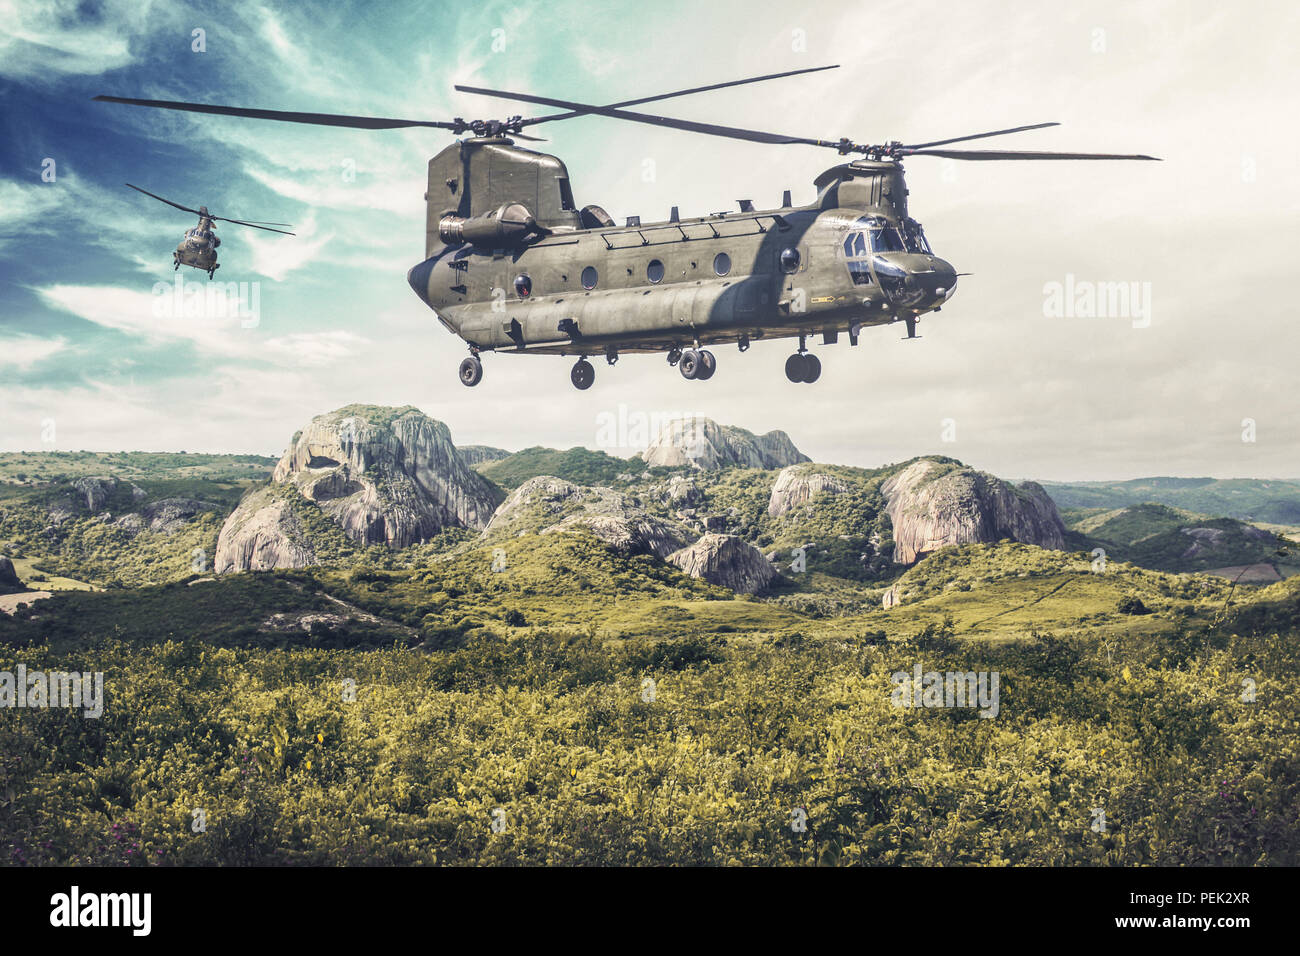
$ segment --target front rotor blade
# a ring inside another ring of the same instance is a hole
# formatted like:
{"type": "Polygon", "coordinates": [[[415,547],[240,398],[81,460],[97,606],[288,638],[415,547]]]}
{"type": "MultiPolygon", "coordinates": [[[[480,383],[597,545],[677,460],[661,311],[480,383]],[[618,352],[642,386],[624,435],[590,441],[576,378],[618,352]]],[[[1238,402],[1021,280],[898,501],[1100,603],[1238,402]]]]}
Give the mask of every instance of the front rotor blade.
{"type": "MultiPolygon", "coordinates": [[[[714,90],[815,72],[839,68],[838,64],[811,68],[806,68],[790,71],[719,83],[609,104],[605,108],[618,109],[650,102],[685,96],[714,90]]],[[[572,118],[583,115],[588,115],[586,111],[577,110],[523,120],[523,125],[528,125],[572,118]]]]}
{"type": "Polygon", "coordinates": [[[308,124],[378,130],[413,127],[426,127],[456,130],[456,124],[450,122],[415,120],[256,109],[192,103],[138,99],[99,95],[93,100],[146,107],[308,124]]]}
{"type": "Polygon", "coordinates": [[[458,85],[454,88],[459,91],[494,96],[585,113],[599,115],[652,125],[766,144],[800,144],[830,146],[837,146],[838,142],[823,141],[746,129],[696,122],[550,98],[489,89],[458,85]]]}
{"type": "Polygon", "coordinates": [[[1047,122],[994,131],[917,144],[909,144],[904,148],[911,149],[919,149],[984,138],[999,136],[1018,132],[1044,128],[1061,125],[1059,122],[1047,122]]]}
{"type": "Polygon", "coordinates": [[[297,235],[294,233],[284,231],[286,230],[275,229],[255,223],[251,222],[236,220],[224,217],[212,216],[211,218],[215,220],[228,222],[252,227],[288,235],[297,235]]]}
{"type": "Polygon", "coordinates": [[[898,153],[902,156],[935,156],[945,158],[967,160],[1134,160],[1161,161],[1160,158],[1142,154],[1111,154],[1023,151],[944,150],[913,150],[905,148],[898,153]]]}
{"type": "Polygon", "coordinates": [[[125,183],[126,186],[165,203],[181,210],[192,213],[196,215],[204,215],[198,210],[183,206],[129,183],[125,183]]]}

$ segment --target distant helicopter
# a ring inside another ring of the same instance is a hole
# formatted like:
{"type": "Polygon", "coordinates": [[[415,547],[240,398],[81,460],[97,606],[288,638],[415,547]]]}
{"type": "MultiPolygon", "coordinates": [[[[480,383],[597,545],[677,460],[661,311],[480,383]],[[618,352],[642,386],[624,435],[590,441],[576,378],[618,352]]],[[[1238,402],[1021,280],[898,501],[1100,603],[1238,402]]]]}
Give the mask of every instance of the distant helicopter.
{"type": "Polygon", "coordinates": [[[798,337],[798,349],[785,363],[788,380],[808,384],[820,378],[821,361],[807,350],[807,338],[820,333],[823,345],[835,344],[843,331],[855,347],[862,327],[904,321],[910,339],[922,314],[938,311],[954,294],[958,272],[933,253],[919,222],[909,217],[902,159],[914,155],[966,160],[1155,160],[1145,155],[938,149],[949,144],[1059,125],[1042,123],[908,145],[893,141],[880,145],[790,136],[631,112],[628,106],[837,67],[824,66],[737,80],[601,106],[466,86],[455,89],[557,108],[565,112],[500,120],[415,120],[282,111],[102,96],[95,100],[192,112],[375,130],[422,126],[473,135],[445,148],[428,163],[425,259],[408,271],[408,282],[444,326],[467,342],[471,355],[460,363],[459,378],[468,387],[481,382],[483,351],[578,355],[570,380],[577,389],[588,389],[596,377],[589,356],[601,355],[613,366],[622,352],[663,352],[688,380],[709,380],[718,362],[705,345],[734,342],[743,353],[756,338],[798,337]],[[815,200],[795,207],[788,189],[778,209],[756,210],[751,200],[738,200],[739,210],[682,220],[675,205],[667,221],[645,224],[635,215],[619,227],[599,205],[576,206],[566,166],[558,158],[514,146],[526,127],[586,115],[596,115],[758,143],[812,145],[862,157],[828,169],[814,180],[815,200]]]}
{"type": "Polygon", "coordinates": [[[210,281],[219,265],[217,261],[217,248],[222,241],[215,233],[215,221],[224,221],[288,235],[296,235],[271,226],[290,226],[284,223],[263,223],[235,220],[210,214],[206,206],[200,206],[197,210],[185,207],[126,182],[128,187],[181,210],[200,216],[197,226],[188,230],[173,254],[174,270],[179,270],[181,265],[191,266],[207,272],[210,281]]]}

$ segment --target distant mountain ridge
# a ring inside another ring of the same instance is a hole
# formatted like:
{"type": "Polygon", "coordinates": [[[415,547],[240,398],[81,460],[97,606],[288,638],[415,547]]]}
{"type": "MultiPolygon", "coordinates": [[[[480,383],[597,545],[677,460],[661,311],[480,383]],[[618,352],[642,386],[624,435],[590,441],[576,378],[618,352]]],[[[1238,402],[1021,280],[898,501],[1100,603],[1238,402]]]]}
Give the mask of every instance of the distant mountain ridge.
{"type": "Polygon", "coordinates": [[[1262,479],[1229,479],[1154,477],[1115,482],[1041,482],[1044,489],[1061,509],[1105,508],[1114,509],[1152,502],[1201,514],[1287,525],[1300,525],[1300,480],[1262,479]]]}

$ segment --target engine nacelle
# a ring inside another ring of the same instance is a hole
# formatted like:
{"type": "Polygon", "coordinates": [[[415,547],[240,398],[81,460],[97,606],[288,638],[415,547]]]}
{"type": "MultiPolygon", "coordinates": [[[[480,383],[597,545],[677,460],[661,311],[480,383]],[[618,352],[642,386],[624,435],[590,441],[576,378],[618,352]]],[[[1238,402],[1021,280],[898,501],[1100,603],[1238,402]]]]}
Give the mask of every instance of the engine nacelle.
{"type": "Polygon", "coordinates": [[[488,214],[468,218],[452,215],[445,215],[439,219],[439,237],[444,243],[453,244],[464,242],[488,248],[505,248],[523,245],[533,233],[538,231],[536,220],[522,203],[505,203],[488,214]]]}

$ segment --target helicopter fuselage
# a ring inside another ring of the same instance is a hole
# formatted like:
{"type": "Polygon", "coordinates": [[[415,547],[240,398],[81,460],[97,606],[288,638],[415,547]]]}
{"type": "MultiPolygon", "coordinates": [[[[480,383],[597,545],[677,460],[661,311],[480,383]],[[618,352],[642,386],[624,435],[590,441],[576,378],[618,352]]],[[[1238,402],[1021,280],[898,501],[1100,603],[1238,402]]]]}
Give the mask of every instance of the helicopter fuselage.
{"type": "Polygon", "coordinates": [[[174,263],[177,269],[181,265],[187,265],[211,273],[217,268],[217,248],[222,240],[215,234],[215,226],[211,219],[201,218],[197,226],[187,231],[174,252],[174,263]]]}
{"type": "MultiPolygon", "coordinates": [[[[815,181],[819,196],[812,205],[759,210],[742,201],[741,211],[645,224],[634,221],[622,226],[592,223],[586,208],[569,223],[564,210],[541,210],[538,233],[500,247],[468,241],[454,232],[449,243],[431,234],[427,258],[408,273],[409,283],[449,330],[463,338],[475,354],[486,350],[581,355],[678,350],[712,344],[820,334],[830,343],[844,330],[856,345],[859,328],[905,320],[911,332],[918,317],[941,307],[956,289],[954,268],[931,253],[919,224],[908,218],[902,168],[895,162],[858,161],[829,169],[815,181]]],[[[521,195],[495,194],[489,200],[517,201],[532,210],[541,194],[525,176],[515,176],[521,195]]],[[[561,206],[567,205],[567,174],[555,157],[539,157],[563,183],[561,206]]],[[[496,174],[504,151],[498,144],[491,173],[496,174]]],[[[536,153],[510,148],[524,164],[536,153]]],[[[430,188],[434,189],[436,157],[431,163],[430,188]]]]}

